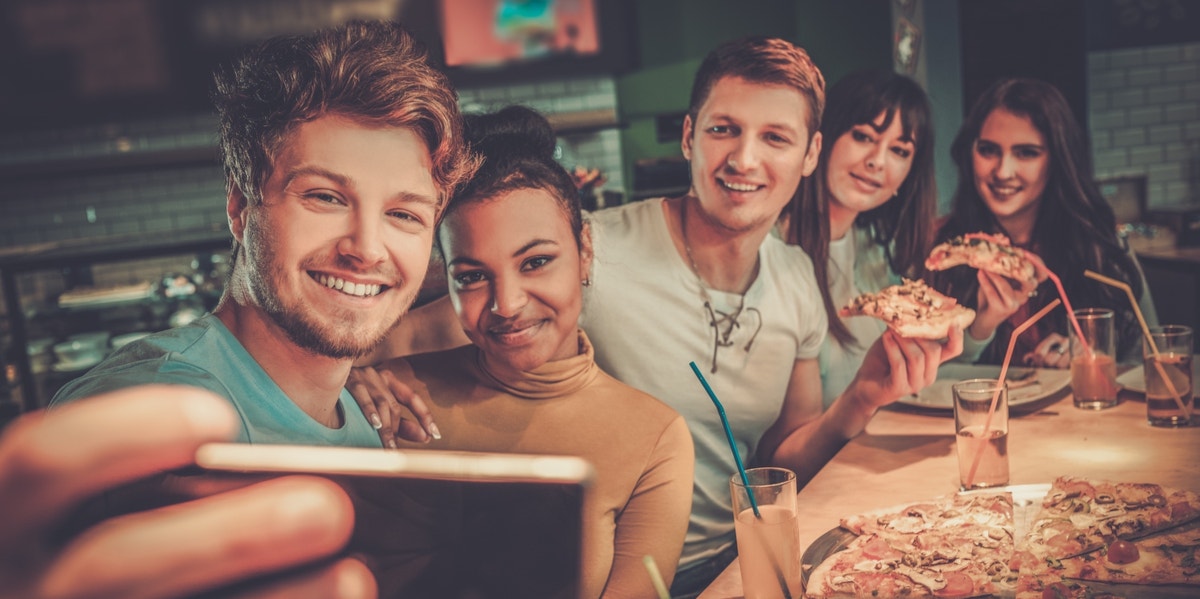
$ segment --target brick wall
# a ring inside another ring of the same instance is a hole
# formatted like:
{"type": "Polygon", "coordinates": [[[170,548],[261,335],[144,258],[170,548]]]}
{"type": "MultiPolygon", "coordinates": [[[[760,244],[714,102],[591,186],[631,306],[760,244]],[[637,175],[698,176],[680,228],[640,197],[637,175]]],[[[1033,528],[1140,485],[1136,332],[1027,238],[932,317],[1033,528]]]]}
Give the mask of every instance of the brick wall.
{"type": "Polygon", "coordinates": [[[1096,177],[1102,179],[1121,176],[1145,176],[1147,183],[1147,207],[1151,209],[1200,202],[1200,43],[1132,48],[1088,53],[1089,126],[1092,138],[1096,177]]]}

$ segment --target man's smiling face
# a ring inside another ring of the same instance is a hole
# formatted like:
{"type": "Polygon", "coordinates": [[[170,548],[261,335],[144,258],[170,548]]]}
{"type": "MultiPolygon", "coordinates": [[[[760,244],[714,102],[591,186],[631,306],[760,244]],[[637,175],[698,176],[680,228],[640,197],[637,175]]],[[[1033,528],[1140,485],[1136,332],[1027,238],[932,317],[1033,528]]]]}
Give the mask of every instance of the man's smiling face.
{"type": "Polygon", "coordinates": [[[810,108],[801,92],[785,85],[762,84],[731,76],[719,79],[712,87],[693,122],[690,117],[685,120],[682,148],[690,163],[692,192],[697,196],[708,221],[732,232],[743,232],[774,224],[782,209],[791,199],[801,179],[813,172],[820,149],[820,133],[809,133],[807,125],[810,108]]]}
{"type": "Polygon", "coordinates": [[[230,223],[243,248],[237,265],[251,301],[297,345],[316,354],[337,358],[354,357],[370,349],[384,337],[414,300],[427,267],[439,208],[429,154],[422,140],[409,129],[368,127],[335,114],[298,125],[274,159],[271,175],[264,185],[262,202],[237,208],[231,200],[230,223]]]}

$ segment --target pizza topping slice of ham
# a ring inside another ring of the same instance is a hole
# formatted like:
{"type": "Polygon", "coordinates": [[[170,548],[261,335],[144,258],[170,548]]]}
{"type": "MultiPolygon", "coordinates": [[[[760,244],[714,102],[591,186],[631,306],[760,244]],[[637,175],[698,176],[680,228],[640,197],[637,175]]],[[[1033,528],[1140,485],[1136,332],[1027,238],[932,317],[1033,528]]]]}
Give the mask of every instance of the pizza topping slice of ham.
{"type": "Polygon", "coordinates": [[[887,326],[903,337],[925,339],[945,339],[952,327],[966,328],[975,318],[975,311],[959,305],[955,299],[944,295],[929,287],[921,280],[904,279],[901,284],[890,286],[876,293],[862,293],[839,311],[839,316],[871,316],[883,320],[887,326]]]}
{"type": "Polygon", "coordinates": [[[1036,271],[1033,263],[1026,256],[1025,251],[1013,246],[1007,236],[1001,234],[971,233],[953,238],[934,247],[925,262],[926,269],[936,271],[945,270],[956,266],[963,265],[998,274],[1017,281],[1031,281],[1036,279],[1036,271]]]}

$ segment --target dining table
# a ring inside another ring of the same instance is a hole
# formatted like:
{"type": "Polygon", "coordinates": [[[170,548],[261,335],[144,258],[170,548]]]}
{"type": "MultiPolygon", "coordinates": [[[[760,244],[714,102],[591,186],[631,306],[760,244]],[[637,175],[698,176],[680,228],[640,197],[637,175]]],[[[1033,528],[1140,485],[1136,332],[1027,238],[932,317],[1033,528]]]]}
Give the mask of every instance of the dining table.
{"type": "MultiPolygon", "coordinates": [[[[1050,484],[1059,476],[1076,476],[1122,482],[1149,482],[1200,492],[1200,416],[1194,417],[1191,427],[1163,428],[1149,425],[1143,393],[1121,388],[1116,406],[1101,410],[1075,408],[1069,385],[1059,391],[1010,409],[1008,444],[1011,490],[1050,484]]],[[[840,519],[868,511],[917,502],[960,491],[952,409],[925,407],[914,401],[895,403],[878,411],[863,433],[848,442],[797,494],[798,531],[802,553],[825,545],[829,535],[838,533],[840,519]]],[[[738,599],[743,597],[740,565],[736,559],[699,595],[699,599],[738,599]]]]}

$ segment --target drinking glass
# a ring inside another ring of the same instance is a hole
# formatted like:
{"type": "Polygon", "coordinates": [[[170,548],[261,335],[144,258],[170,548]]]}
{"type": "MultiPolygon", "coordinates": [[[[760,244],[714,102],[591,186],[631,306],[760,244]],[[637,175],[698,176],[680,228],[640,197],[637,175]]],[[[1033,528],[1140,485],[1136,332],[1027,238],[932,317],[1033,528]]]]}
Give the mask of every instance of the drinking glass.
{"type": "Polygon", "coordinates": [[[1144,373],[1148,422],[1155,426],[1175,427],[1188,425],[1190,416],[1195,414],[1191,363],[1193,356],[1193,332],[1191,328],[1183,325],[1166,325],[1149,328],[1150,336],[1158,350],[1157,360],[1149,343],[1143,338],[1144,373]]]}
{"type": "Polygon", "coordinates": [[[1110,309],[1086,308],[1073,311],[1083,336],[1082,341],[1074,326],[1070,326],[1071,380],[1074,404],[1078,408],[1098,410],[1116,406],[1118,389],[1116,376],[1114,312],[1110,309]]]}
{"type": "Polygon", "coordinates": [[[800,598],[803,592],[800,571],[800,553],[796,507],[796,476],[790,469],[771,467],[746,469],[749,486],[745,485],[738,474],[731,476],[730,485],[744,599],[773,599],[787,597],[800,598]],[[757,516],[750,501],[751,492],[758,507],[757,516]]]}
{"type": "Polygon", "coordinates": [[[961,490],[969,490],[1002,486],[1009,483],[1009,463],[1007,451],[1008,419],[1008,384],[1001,386],[997,379],[970,379],[952,384],[957,451],[961,490]],[[996,396],[995,409],[991,407],[996,396]]]}

